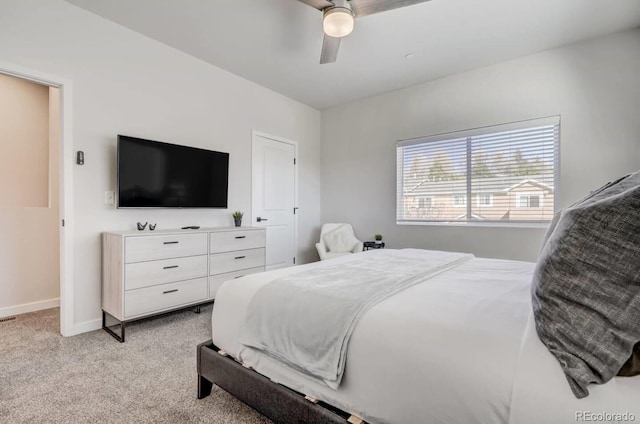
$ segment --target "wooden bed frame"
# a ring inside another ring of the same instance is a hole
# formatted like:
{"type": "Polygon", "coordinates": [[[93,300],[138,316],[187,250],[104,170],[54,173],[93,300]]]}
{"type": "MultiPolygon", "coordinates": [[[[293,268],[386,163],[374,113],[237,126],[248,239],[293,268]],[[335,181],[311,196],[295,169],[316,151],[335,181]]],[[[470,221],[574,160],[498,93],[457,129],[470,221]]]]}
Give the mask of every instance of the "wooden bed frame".
{"type": "Polygon", "coordinates": [[[198,399],[206,398],[211,392],[213,383],[277,423],[290,424],[306,423],[311,424],[342,424],[349,423],[356,424],[365,423],[359,416],[352,415],[325,403],[304,395],[277,383],[236,361],[209,340],[197,346],[198,399]]]}

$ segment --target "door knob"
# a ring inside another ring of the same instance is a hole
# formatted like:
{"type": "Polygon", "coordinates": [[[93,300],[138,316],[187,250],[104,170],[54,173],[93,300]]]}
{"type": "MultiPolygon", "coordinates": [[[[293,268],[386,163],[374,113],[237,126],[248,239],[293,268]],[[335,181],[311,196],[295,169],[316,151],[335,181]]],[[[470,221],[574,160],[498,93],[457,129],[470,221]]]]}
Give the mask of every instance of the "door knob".
{"type": "Polygon", "coordinates": [[[268,219],[259,217],[257,217],[257,222],[268,221],[268,219]]]}

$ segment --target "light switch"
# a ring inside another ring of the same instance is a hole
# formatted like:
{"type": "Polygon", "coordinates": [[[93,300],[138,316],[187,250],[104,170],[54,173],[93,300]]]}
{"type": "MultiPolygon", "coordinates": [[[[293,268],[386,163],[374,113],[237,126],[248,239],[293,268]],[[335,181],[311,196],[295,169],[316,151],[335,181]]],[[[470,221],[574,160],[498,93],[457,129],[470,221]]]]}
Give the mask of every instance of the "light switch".
{"type": "Polygon", "coordinates": [[[104,194],[104,203],[107,204],[114,204],[114,191],[105,191],[104,194]]]}

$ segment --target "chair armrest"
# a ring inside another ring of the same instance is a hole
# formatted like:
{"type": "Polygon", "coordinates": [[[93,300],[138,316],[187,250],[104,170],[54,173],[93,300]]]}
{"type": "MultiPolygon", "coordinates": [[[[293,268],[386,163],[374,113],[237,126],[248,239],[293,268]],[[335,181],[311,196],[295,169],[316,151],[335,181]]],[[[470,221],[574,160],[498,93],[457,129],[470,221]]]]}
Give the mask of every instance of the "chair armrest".
{"type": "Polygon", "coordinates": [[[324,260],[326,255],[327,251],[323,243],[316,243],[315,245],[319,255],[320,259],[320,260],[324,260]]]}
{"type": "Polygon", "coordinates": [[[362,241],[358,241],[358,242],[354,247],[352,251],[352,253],[362,252],[363,250],[363,243],[362,241]]]}

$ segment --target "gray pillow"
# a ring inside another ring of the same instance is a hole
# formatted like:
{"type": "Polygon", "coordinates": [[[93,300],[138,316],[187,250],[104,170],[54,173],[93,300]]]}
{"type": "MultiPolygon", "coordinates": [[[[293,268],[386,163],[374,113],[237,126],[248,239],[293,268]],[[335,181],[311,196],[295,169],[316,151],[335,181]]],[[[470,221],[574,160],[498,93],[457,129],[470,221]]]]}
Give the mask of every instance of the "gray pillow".
{"type": "Polygon", "coordinates": [[[584,199],[556,214],[546,235],[532,282],[533,309],[537,332],[542,341],[559,362],[576,397],[581,398],[588,396],[587,385],[591,383],[603,384],[615,376],[631,355],[634,345],[640,341],[640,172],[637,172],[594,191],[584,199]]]}

